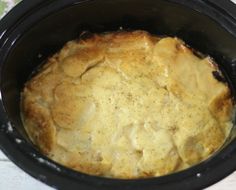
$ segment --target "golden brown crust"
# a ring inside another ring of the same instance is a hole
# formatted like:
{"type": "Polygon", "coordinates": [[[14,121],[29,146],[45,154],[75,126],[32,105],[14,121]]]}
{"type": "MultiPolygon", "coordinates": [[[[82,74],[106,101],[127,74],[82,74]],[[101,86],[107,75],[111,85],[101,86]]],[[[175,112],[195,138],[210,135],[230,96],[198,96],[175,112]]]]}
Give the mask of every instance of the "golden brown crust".
{"type": "Polygon", "coordinates": [[[28,91],[26,88],[24,91],[24,95],[30,97],[23,100],[23,106],[22,104],[24,117],[24,123],[30,127],[26,127],[28,133],[32,141],[39,146],[42,151],[47,154],[51,151],[55,143],[56,129],[50,117],[50,114],[48,109],[40,105],[40,103],[36,102],[36,100],[29,98],[32,96],[28,91]]]}
{"type": "Polygon", "coordinates": [[[180,40],[176,38],[159,38],[142,31],[134,31],[132,32],[120,32],[95,35],[87,39],[68,42],[59,53],[55,54],[31,80],[26,83],[22,96],[22,113],[25,127],[32,141],[46,154],[54,160],[73,169],[95,175],[122,178],[133,178],[165,175],[191,166],[205,159],[219,149],[224,142],[232,126],[232,114],[233,104],[228,86],[216,79],[211,72],[218,71],[210,58],[199,58],[180,40]]]}

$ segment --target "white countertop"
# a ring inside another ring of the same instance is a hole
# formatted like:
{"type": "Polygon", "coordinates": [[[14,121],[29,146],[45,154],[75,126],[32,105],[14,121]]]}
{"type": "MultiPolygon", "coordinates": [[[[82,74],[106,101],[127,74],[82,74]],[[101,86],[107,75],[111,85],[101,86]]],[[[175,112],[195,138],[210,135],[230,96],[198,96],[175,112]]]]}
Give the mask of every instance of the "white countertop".
{"type": "MultiPolygon", "coordinates": [[[[46,185],[33,178],[20,169],[16,166],[10,161],[6,157],[0,150],[0,190],[53,190],[53,188],[49,187],[46,185]]],[[[235,172],[223,180],[208,188],[206,189],[209,190],[235,190],[236,188],[236,172],[235,172]]],[[[236,3],[236,0],[232,1],[236,3]]]]}

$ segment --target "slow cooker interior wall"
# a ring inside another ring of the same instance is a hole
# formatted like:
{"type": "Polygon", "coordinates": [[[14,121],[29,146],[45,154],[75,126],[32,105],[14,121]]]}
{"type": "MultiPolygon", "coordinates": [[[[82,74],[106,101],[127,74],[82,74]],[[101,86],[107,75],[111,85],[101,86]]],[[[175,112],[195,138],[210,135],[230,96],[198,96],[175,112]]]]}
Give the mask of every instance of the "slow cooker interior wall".
{"type": "MultiPolygon", "coordinates": [[[[20,118],[20,93],[25,82],[31,74],[34,69],[45,59],[61,48],[66,41],[77,38],[82,31],[87,30],[91,32],[100,32],[118,30],[121,25],[125,29],[143,29],[155,34],[177,36],[185,40],[188,44],[204,53],[212,55],[232,80],[231,71],[231,61],[236,59],[235,51],[236,47],[236,38],[225,30],[217,23],[210,18],[188,8],[162,0],[137,0],[131,0],[127,1],[123,0],[105,1],[100,0],[83,3],[85,4],[71,6],[50,15],[39,20],[35,20],[34,25],[26,25],[23,33],[18,34],[20,37],[12,47],[1,74],[2,80],[2,95],[6,110],[10,119],[14,122],[23,136],[27,139],[20,118]]],[[[232,84],[233,89],[236,84],[232,84]]],[[[15,30],[17,34],[17,26],[15,30]]]]}

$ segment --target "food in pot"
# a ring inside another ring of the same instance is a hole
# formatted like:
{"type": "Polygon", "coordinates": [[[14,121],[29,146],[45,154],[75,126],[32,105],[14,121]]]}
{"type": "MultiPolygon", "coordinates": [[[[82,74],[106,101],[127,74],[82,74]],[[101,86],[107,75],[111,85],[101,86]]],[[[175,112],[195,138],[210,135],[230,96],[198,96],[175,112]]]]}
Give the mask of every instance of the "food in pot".
{"type": "Polygon", "coordinates": [[[88,174],[127,179],[160,176],[175,172],[192,166],[206,159],[220,148],[225,141],[232,127],[232,116],[233,104],[229,88],[217,67],[209,56],[204,57],[198,56],[178,38],[154,36],[144,31],[137,31],[127,32],[126,31],[100,34],[95,34],[88,38],[68,42],[60,51],[50,58],[44,66],[25,85],[22,95],[22,117],[26,131],[34,144],[38,146],[43,153],[53,160],[68,167],[88,174]]]}

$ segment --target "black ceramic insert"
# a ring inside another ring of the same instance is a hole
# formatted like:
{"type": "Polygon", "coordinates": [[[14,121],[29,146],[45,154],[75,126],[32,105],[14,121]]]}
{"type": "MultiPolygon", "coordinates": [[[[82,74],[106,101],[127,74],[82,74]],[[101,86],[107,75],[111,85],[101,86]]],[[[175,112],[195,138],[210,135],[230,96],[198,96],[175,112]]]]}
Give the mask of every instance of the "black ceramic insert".
{"type": "Polygon", "coordinates": [[[234,128],[228,141],[222,149],[209,159],[189,169],[170,175],[148,179],[130,180],[121,180],[92,176],[73,171],[53,162],[42,155],[32,144],[27,137],[20,118],[20,93],[24,84],[34,70],[46,59],[61,48],[67,41],[78,38],[82,31],[98,32],[115,31],[122,27],[126,30],[142,29],[154,34],[176,36],[183,39],[187,44],[203,53],[214,57],[230,86],[233,96],[235,96],[236,82],[236,6],[226,0],[125,0],[24,0],[5,17],[0,23],[0,147],[9,158],[25,171],[36,178],[54,187],[61,189],[73,189],[92,190],[96,189],[111,190],[141,190],[198,189],[206,187],[218,181],[228,175],[236,169],[236,142],[234,128]]]}

